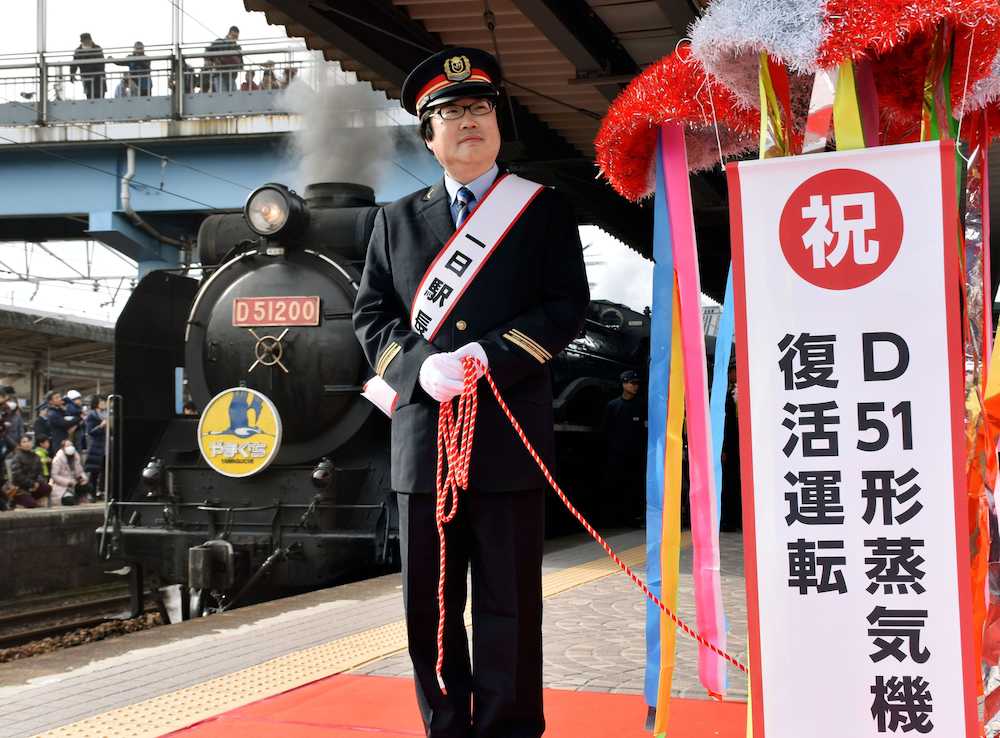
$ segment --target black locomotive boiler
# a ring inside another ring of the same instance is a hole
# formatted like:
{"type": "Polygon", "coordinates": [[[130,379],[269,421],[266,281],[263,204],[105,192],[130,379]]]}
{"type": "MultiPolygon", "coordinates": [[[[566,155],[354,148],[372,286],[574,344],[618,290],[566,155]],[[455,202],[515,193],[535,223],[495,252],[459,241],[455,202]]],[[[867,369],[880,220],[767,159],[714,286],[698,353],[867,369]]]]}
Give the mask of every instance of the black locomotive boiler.
{"type": "MultiPolygon", "coordinates": [[[[107,521],[98,531],[101,554],[128,562],[135,604],[141,591],[154,586],[177,595],[181,617],[192,617],[285,592],[315,588],[395,563],[398,552],[397,512],[388,481],[388,420],[359,393],[372,373],[352,332],[352,308],[377,207],[372,189],[356,184],[324,183],[307,186],[303,199],[280,184],[268,184],[252,193],[242,213],[209,216],[197,235],[201,280],[169,271],[154,271],[139,282],[118,320],[115,335],[115,393],[109,404],[107,521]],[[203,411],[224,389],[247,389],[270,401],[280,420],[280,442],[272,462],[255,474],[237,477],[220,470],[203,453],[197,416],[182,412],[186,399],[203,411]]],[[[558,429],[573,436],[574,456],[589,445],[578,439],[593,434],[605,401],[617,390],[616,374],[626,368],[644,368],[648,347],[648,320],[629,320],[630,326],[603,324],[594,306],[585,332],[553,363],[558,429]]]]}

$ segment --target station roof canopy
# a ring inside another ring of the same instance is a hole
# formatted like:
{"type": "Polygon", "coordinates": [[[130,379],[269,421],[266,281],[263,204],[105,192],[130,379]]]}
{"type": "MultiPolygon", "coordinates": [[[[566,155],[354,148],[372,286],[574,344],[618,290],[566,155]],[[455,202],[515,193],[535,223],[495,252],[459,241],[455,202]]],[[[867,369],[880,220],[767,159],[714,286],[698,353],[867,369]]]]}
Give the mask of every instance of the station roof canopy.
{"type": "MultiPolygon", "coordinates": [[[[651,207],[630,204],[595,176],[593,141],[610,102],[643,67],[672,52],[700,11],[702,0],[243,0],[247,11],[263,11],[271,24],[284,26],[289,36],[303,38],[309,48],[322,51],[327,58],[396,99],[407,73],[428,55],[448,46],[473,46],[499,54],[512,113],[500,119],[504,142],[501,156],[512,169],[535,180],[561,188],[573,198],[581,222],[596,224],[647,257],[651,255],[651,207]]],[[[692,194],[701,253],[703,290],[721,298],[729,250],[724,177],[718,171],[692,176],[692,194]]]]}
{"type": "Polygon", "coordinates": [[[48,376],[51,385],[56,387],[69,386],[89,387],[97,383],[107,387],[111,384],[114,342],[114,327],[112,323],[7,305],[0,307],[0,344],[4,346],[0,361],[0,372],[7,374],[27,374],[34,369],[48,376]]]}

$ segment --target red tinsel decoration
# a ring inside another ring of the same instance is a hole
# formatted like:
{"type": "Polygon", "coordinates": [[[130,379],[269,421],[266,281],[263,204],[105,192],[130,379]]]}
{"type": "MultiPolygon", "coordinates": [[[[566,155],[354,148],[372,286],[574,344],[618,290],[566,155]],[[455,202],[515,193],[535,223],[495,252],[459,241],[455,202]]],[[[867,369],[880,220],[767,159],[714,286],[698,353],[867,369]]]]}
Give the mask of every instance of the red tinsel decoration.
{"type": "Polygon", "coordinates": [[[620,195],[637,202],[654,191],[653,159],[659,125],[671,122],[685,124],[689,167],[693,170],[710,168],[719,162],[719,154],[712,114],[713,105],[724,155],[729,156],[751,150],[757,145],[756,136],[759,129],[759,112],[741,106],[727,87],[706,77],[703,67],[691,56],[689,47],[683,46],[674,53],[651,65],[633,80],[611,105],[595,140],[596,161],[602,174],[620,195]]]}
{"type": "MultiPolygon", "coordinates": [[[[994,60],[1000,50],[1000,4],[995,0],[825,0],[826,34],[818,52],[817,63],[820,68],[832,67],[847,59],[871,58],[875,62],[874,69],[880,104],[895,118],[908,122],[919,120],[930,44],[941,23],[950,23],[956,29],[951,83],[952,101],[957,111],[962,105],[967,86],[970,92],[976,83],[991,73],[994,60]]],[[[906,126],[897,119],[897,126],[906,126]]]]}

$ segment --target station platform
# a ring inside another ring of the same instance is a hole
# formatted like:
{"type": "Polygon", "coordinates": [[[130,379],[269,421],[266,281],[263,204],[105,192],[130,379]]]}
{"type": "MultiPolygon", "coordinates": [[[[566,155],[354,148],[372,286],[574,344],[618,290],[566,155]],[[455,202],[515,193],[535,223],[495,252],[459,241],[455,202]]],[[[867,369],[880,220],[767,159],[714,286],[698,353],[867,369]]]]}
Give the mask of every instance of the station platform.
{"type": "Polygon", "coordinates": [[[104,503],[84,503],[76,506],[58,506],[29,509],[21,508],[0,513],[0,559],[6,563],[4,574],[0,579],[0,603],[30,597],[123,581],[106,573],[123,565],[119,562],[98,560],[95,530],[102,524],[104,517],[104,503]]]}
{"type": "MultiPolygon", "coordinates": [[[[167,627],[158,628],[0,666],[0,738],[92,736],[241,736],[417,736],[422,735],[406,649],[399,575],[388,575],[167,627]]],[[[589,538],[574,536],[548,542],[544,564],[544,672],[547,736],[648,737],[643,728],[646,710],[642,695],[644,651],[644,599],[589,538]]],[[[732,668],[726,703],[709,702],[698,683],[695,643],[679,635],[671,738],[744,738],[746,680],[732,668]]],[[[722,566],[731,653],[745,660],[746,624],[740,535],[722,535],[722,566]]],[[[640,572],[646,557],[641,530],[609,535],[609,542],[640,572]]],[[[680,615],[694,622],[690,551],[686,545],[682,555],[680,615]]]]}

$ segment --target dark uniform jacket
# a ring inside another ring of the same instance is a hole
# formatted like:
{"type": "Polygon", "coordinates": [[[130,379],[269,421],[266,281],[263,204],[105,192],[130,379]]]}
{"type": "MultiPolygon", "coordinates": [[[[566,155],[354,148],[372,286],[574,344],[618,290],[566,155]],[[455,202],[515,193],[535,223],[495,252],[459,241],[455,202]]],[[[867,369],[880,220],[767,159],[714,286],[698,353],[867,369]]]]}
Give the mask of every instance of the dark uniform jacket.
{"type": "MultiPolygon", "coordinates": [[[[443,179],[429,189],[418,191],[384,207],[376,219],[354,311],[354,328],[371,366],[399,393],[391,431],[391,487],[398,492],[433,492],[435,485],[438,404],[423,391],[418,382],[420,365],[432,353],[452,351],[476,340],[484,347],[492,376],[533,445],[551,469],[553,454],[553,419],[549,363],[581,330],[590,298],[576,219],[566,198],[547,187],[538,194],[488,260],[440,328],[432,344],[410,327],[410,308],[416,290],[428,267],[455,230],[443,179]]],[[[503,414],[484,378],[478,385],[478,411],[470,471],[470,488],[479,491],[519,490],[544,486],[544,478],[503,414]]]]}
{"type": "Polygon", "coordinates": [[[645,459],[647,450],[647,400],[639,394],[629,400],[620,396],[607,403],[603,424],[608,458],[620,461],[639,459],[645,459]]]}

